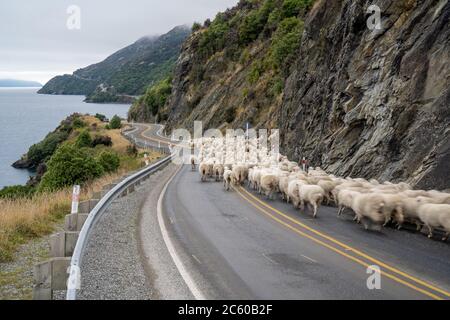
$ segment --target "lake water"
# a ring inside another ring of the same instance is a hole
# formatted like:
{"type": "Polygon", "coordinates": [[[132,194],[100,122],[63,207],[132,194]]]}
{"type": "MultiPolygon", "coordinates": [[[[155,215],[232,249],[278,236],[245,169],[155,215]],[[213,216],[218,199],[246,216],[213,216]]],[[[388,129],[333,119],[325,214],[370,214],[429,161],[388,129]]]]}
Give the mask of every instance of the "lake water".
{"type": "Polygon", "coordinates": [[[11,167],[11,164],[17,160],[25,153],[31,145],[40,141],[50,132],[54,130],[60,123],[61,121],[74,112],[94,114],[99,113],[103,114],[110,118],[116,114],[125,118],[130,105],[110,104],[88,104],[83,102],[85,96],[67,96],[39,95],[36,93],[38,89],[32,88],[0,88],[0,189],[5,186],[21,184],[25,184],[32,173],[25,170],[18,170],[11,167]]]}

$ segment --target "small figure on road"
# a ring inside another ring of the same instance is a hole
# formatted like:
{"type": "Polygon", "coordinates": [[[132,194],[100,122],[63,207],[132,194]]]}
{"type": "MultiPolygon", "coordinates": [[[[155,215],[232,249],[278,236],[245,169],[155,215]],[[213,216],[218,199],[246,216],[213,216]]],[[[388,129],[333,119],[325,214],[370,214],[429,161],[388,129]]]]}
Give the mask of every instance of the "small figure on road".
{"type": "Polygon", "coordinates": [[[196,160],[195,156],[191,156],[191,165],[192,171],[196,171],[196,160]]]}
{"type": "Polygon", "coordinates": [[[307,157],[303,157],[302,161],[301,159],[300,165],[302,168],[304,172],[309,173],[309,161],[305,158],[307,157]]]}

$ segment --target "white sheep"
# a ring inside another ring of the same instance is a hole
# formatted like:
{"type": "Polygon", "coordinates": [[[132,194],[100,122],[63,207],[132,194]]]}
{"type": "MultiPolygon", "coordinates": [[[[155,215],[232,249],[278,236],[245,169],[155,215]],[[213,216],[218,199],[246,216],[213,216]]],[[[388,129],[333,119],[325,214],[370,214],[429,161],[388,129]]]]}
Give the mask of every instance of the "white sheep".
{"type": "Polygon", "coordinates": [[[420,207],[418,211],[419,211],[419,216],[422,222],[428,227],[429,231],[429,238],[433,238],[433,233],[435,228],[443,227],[446,232],[443,242],[447,240],[450,234],[450,205],[444,204],[425,204],[420,207]]]}
{"type": "Polygon", "coordinates": [[[287,192],[287,202],[290,203],[291,201],[295,208],[299,208],[300,203],[299,184],[301,183],[305,183],[306,181],[295,178],[294,178],[289,182],[287,192]]]}
{"type": "Polygon", "coordinates": [[[208,178],[212,177],[213,173],[213,163],[209,162],[201,162],[199,166],[199,170],[201,177],[201,181],[204,182],[208,180],[208,178]]]}
{"type": "Polygon", "coordinates": [[[336,184],[334,181],[330,180],[321,180],[316,184],[319,186],[325,191],[325,196],[327,200],[327,205],[329,205],[333,199],[332,196],[332,192],[336,186],[336,184]]]}
{"type": "Polygon", "coordinates": [[[223,177],[225,169],[223,165],[219,163],[215,163],[213,167],[213,173],[217,182],[221,181],[221,180],[223,177]]]}
{"type": "Polygon", "coordinates": [[[353,202],[352,209],[356,214],[358,223],[362,223],[367,231],[369,228],[369,224],[364,217],[370,220],[374,223],[381,226],[386,220],[386,216],[384,212],[385,203],[382,195],[375,193],[370,193],[368,194],[361,194],[356,197],[353,202]]]}
{"type": "Polygon", "coordinates": [[[238,185],[242,185],[245,181],[247,179],[248,173],[248,169],[243,165],[236,165],[233,169],[232,171],[234,176],[235,183],[238,185]]]}
{"type": "Polygon", "coordinates": [[[226,191],[229,191],[233,182],[233,173],[230,169],[226,168],[224,171],[223,177],[224,183],[224,187],[226,191]]]}
{"type": "Polygon", "coordinates": [[[404,196],[397,194],[382,194],[384,201],[385,206],[384,209],[385,216],[386,218],[384,226],[386,226],[393,218],[397,223],[399,225],[403,224],[404,220],[404,215],[403,204],[404,196]]]}
{"type": "MultiPolygon", "coordinates": [[[[361,193],[357,191],[350,189],[343,189],[338,193],[336,201],[337,202],[338,210],[338,216],[342,215],[346,209],[351,209],[353,205],[353,202],[356,197],[356,196],[361,195],[361,193]]],[[[355,219],[356,221],[356,216],[355,219]]]]}
{"type": "Polygon", "coordinates": [[[261,192],[263,193],[270,199],[272,199],[274,195],[278,190],[279,183],[279,179],[277,175],[273,173],[264,173],[261,177],[261,186],[260,184],[261,192]]]}
{"type": "Polygon", "coordinates": [[[195,156],[191,156],[191,165],[192,171],[196,171],[196,165],[197,161],[196,163],[197,160],[195,156]]]}
{"type": "Polygon", "coordinates": [[[319,206],[321,205],[326,196],[324,190],[320,186],[314,185],[309,185],[298,181],[299,188],[298,186],[301,210],[304,210],[305,203],[310,206],[313,210],[313,217],[316,218],[317,216],[319,206]]]}

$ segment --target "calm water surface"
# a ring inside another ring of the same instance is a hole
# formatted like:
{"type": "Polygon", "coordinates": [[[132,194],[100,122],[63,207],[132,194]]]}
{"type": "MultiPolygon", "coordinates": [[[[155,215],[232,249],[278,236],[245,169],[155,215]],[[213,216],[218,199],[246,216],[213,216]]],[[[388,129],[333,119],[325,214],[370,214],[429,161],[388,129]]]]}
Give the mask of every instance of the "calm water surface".
{"type": "Polygon", "coordinates": [[[18,170],[11,167],[11,164],[20,158],[28,149],[33,144],[38,142],[44,138],[49,132],[54,130],[64,118],[75,112],[92,114],[99,113],[104,114],[110,118],[116,114],[125,118],[130,105],[106,104],[87,104],[83,102],[85,96],[67,96],[39,95],[36,93],[38,89],[32,88],[0,88],[0,189],[6,186],[20,184],[25,184],[29,177],[32,173],[25,170],[18,170]]]}

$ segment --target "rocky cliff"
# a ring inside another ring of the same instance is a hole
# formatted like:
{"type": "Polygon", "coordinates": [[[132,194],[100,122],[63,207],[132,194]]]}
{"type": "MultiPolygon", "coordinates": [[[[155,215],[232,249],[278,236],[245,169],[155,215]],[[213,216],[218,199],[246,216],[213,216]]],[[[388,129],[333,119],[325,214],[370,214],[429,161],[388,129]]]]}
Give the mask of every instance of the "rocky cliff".
{"type": "Polygon", "coordinates": [[[321,166],[338,175],[412,182],[416,187],[445,189],[450,187],[450,2],[446,0],[379,0],[375,3],[381,8],[381,30],[369,30],[366,23],[369,16],[367,9],[374,1],[333,0],[299,1],[301,9],[294,12],[300,23],[298,47],[293,41],[292,32],[282,25],[292,23],[292,16],[274,19],[276,9],[284,12],[287,1],[242,1],[234,8],[220,15],[191,36],[184,45],[173,76],[172,95],[161,113],[168,118],[168,127],[173,128],[178,126],[191,127],[194,120],[203,120],[205,127],[242,127],[247,121],[256,127],[277,127],[281,129],[283,142],[282,150],[295,160],[302,156],[308,157],[314,165],[321,166]],[[252,40],[242,42],[242,37],[254,15],[263,25],[252,40]],[[212,32],[222,31],[224,43],[215,43],[205,50],[205,39],[212,32]],[[263,6],[270,2],[275,3],[267,19],[260,19],[263,6]],[[294,55],[286,54],[277,66],[277,54],[291,48],[294,43],[294,55]]]}

